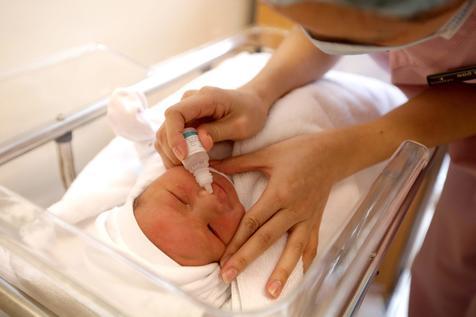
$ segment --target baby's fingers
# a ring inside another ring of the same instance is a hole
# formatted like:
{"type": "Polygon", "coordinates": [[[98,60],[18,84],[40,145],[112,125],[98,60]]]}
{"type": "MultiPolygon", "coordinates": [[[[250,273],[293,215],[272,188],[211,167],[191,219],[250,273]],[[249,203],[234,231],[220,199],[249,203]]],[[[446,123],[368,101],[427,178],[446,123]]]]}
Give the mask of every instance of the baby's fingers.
{"type": "Polygon", "coordinates": [[[309,239],[309,231],[307,223],[300,223],[293,228],[289,234],[287,242],[284,250],[280,257],[279,261],[269,279],[266,288],[267,291],[271,298],[276,298],[280,295],[283,288],[303,253],[309,239]]]}

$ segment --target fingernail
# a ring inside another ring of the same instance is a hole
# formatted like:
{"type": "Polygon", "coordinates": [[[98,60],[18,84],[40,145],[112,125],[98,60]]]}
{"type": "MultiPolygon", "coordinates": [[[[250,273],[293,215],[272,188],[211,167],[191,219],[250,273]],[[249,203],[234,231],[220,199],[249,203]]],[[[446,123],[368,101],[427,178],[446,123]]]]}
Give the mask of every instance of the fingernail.
{"type": "Polygon", "coordinates": [[[236,278],[237,274],[238,273],[236,269],[232,268],[230,268],[226,270],[222,273],[222,278],[225,283],[230,283],[236,278]]]}
{"type": "Polygon", "coordinates": [[[208,145],[212,146],[211,145],[213,144],[213,140],[211,136],[208,134],[206,134],[206,137],[208,145]]]}
{"type": "Polygon", "coordinates": [[[281,281],[278,280],[274,280],[269,284],[268,291],[273,298],[277,298],[279,295],[281,291],[282,285],[281,281]]]}
{"type": "Polygon", "coordinates": [[[176,146],[172,149],[177,158],[181,161],[183,161],[185,159],[184,154],[180,148],[179,146],[176,146]]]}

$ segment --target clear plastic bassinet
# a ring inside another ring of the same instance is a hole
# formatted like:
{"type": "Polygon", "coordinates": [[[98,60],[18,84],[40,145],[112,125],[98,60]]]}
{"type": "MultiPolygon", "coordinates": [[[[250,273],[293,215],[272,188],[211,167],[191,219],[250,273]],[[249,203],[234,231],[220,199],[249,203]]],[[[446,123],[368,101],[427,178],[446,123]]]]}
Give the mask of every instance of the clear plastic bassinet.
{"type": "Polygon", "coordinates": [[[18,290],[5,291],[12,301],[20,301],[26,306],[39,303],[46,312],[62,315],[134,316],[309,316],[338,316],[357,308],[357,299],[366,289],[360,285],[371,277],[392,233],[392,227],[397,225],[404,213],[404,205],[411,195],[411,191],[429,158],[429,151],[421,145],[408,141],[403,144],[388,163],[354,213],[352,219],[320,260],[315,260],[300,285],[285,298],[280,299],[264,309],[242,313],[220,310],[199,302],[161,277],[148,270],[126,256],[112,249],[49,213],[37,207],[5,188],[0,190],[0,246],[2,250],[2,279],[15,285],[18,290]],[[133,289],[135,296],[123,297],[123,285],[133,289]],[[77,261],[83,252],[94,258],[93,262],[77,261]]]}
{"type": "MultiPolygon", "coordinates": [[[[4,187],[0,187],[0,305],[7,314],[29,316],[70,315],[81,316],[318,316],[352,315],[358,307],[392,238],[399,226],[422,180],[440,166],[427,167],[431,151],[416,142],[408,141],[403,143],[388,162],[354,212],[352,218],[319,260],[315,260],[298,287],[287,296],[262,309],[244,312],[234,312],[217,309],[198,301],[171,283],[126,256],[87,235],[76,227],[65,222],[4,187]],[[79,254],[87,254],[95,261],[78,261],[79,254]],[[134,290],[134,297],[124,290],[124,285],[134,290]]],[[[209,69],[219,61],[242,51],[261,51],[275,48],[284,34],[280,31],[261,28],[252,28],[235,36],[207,45],[164,62],[152,70],[146,78],[132,86],[150,95],[194,73],[209,69]]],[[[23,134],[21,139],[0,144],[0,165],[54,139],[61,144],[73,130],[104,114],[107,101],[102,99],[49,125],[23,134]]],[[[67,186],[75,174],[71,148],[63,147],[60,151],[60,167],[67,186]]]]}

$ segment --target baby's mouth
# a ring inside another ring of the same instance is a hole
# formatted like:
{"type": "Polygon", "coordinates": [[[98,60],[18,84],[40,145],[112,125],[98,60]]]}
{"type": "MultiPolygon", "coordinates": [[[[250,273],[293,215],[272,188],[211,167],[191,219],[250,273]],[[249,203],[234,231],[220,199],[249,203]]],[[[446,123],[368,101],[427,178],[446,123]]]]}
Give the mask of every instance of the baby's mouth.
{"type": "Polygon", "coordinates": [[[225,245],[227,245],[227,244],[216,230],[214,230],[214,229],[209,223],[208,225],[208,229],[225,245]]]}
{"type": "Polygon", "coordinates": [[[224,177],[220,177],[221,173],[217,175],[214,175],[212,186],[214,190],[213,191],[212,195],[216,196],[218,200],[222,205],[226,206],[228,210],[231,210],[233,207],[232,203],[231,203],[229,195],[230,195],[229,190],[228,190],[226,185],[228,185],[229,184],[224,184],[224,182],[230,181],[230,185],[232,185],[233,186],[230,180],[224,180],[224,177]]]}
{"type": "Polygon", "coordinates": [[[211,167],[210,166],[209,171],[222,176],[234,186],[234,184],[232,180],[228,175],[217,170],[211,167]]]}

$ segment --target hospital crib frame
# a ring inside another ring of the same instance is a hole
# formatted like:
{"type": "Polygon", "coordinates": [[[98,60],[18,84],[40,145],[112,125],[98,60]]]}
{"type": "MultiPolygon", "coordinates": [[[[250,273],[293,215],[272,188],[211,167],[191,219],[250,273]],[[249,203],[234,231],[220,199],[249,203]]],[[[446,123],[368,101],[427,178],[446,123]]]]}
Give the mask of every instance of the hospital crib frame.
{"type": "MultiPolygon", "coordinates": [[[[373,247],[365,250],[359,265],[351,267],[346,279],[336,287],[327,283],[327,289],[316,297],[328,302],[319,312],[305,311],[301,313],[323,316],[328,314],[338,316],[342,315],[349,316],[356,312],[379,266],[413,199],[419,190],[425,190],[419,210],[420,218],[431,217],[430,203],[436,199],[446,172],[444,161],[444,149],[438,149],[432,152],[432,159],[425,168],[420,164],[412,186],[398,199],[399,203],[388,208],[388,212],[377,233],[372,235],[366,244],[373,247]],[[419,188],[425,179],[426,185],[424,189],[419,188]]],[[[276,48],[287,32],[276,28],[252,27],[234,35],[202,46],[169,59],[153,67],[148,76],[130,87],[149,95],[180,81],[191,74],[205,72],[224,59],[243,51],[254,52],[269,51],[276,48]]],[[[76,175],[73,153],[71,144],[74,130],[88,124],[105,115],[108,98],[104,98],[76,112],[66,115],[58,115],[56,119],[50,123],[30,131],[17,138],[0,144],[0,166],[48,142],[55,141],[57,145],[59,166],[63,183],[66,188],[72,183],[76,175]]],[[[12,285],[0,278],[0,304],[14,306],[26,316],[41,316],[48,315],[40,305],[12,285]]],[[[374,204],[378,198],[378,183],[374,184],[356,212],[366,213],[363,209],[374,204]]],[[[359,234],[364,224],[353,222],[354,228],[348,226],[337,240],[348,239],[359,234]]],[[[401,261],[401,271],[410,262],[409,258],[415,251],[415,243],[409,243],[401,261]]],[[[421,145],[410,143],[400,149],[387,166],[398,164],[398,155],[407,148],[422,149],[421,145]]],[[[422,229],[418,218],[412,236],[417,235],[422,229]]],[[[333,256],[339,257],[339,252],[345,253],[343,249],[334,251],[333,256]]],[[[345,261],[345,254],[338,261],[345,261]]],[[[108,47],[100,46],[104,50],[108,47]]]]}

